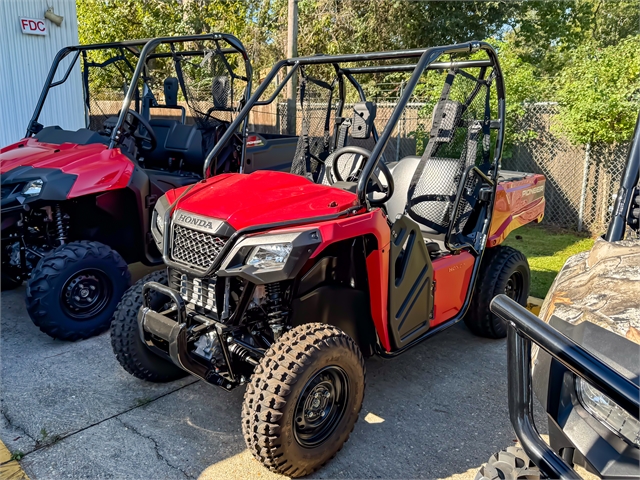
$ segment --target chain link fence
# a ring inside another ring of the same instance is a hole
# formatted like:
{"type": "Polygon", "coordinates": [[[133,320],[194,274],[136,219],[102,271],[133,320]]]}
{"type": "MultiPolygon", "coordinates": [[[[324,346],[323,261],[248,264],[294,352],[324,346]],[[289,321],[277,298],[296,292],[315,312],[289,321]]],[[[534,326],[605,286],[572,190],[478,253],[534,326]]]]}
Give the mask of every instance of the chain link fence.
{"type": "Polygon", "coordinates": [[[502,168],[510,170],[515,170],[545,174],[547,181],[545,190],[546,204],[544,224],[580,231],[597,235],[605,230],[610,218],[610,208],[613,204],[613,195],[617,192],[628,150],[628,144],[619,144],[614,146],[600,145],[573,145],[554,129],[559,107],[556,103],[548,103],[527,104],[524,117],[516,125],[517,131],[526,133],[528,139],[514,144],[510,158],[504,158],[502,168]]]}
{"type": "MultiPolygon", "coordinates": [[[[518,141],[508,149],[502,164],[502,169],[544,174],[547,180],[545,193],[546,205],[544,224],[591,234],[600,234],[605,230],[610,219],[610,208],[613,204],[613,195],[617,192],[628,149],[628,144],[608,145],[574,145],[554,129],[559,107],[556,103],[544,102],[526,105],[525,113],[516,126],[516,132],[525,133],[526,140],[518,141]]],[[[385,162],[393,162],[410,155],[421,155],[424,149],[424,139],[428,136],[431,120],[430,116],[432,99],[414,97],[408,104],[393,131],[384,153],[385,162]]],[[[282,102],[271,104],[252,114],[252,126],[258,131],[273,133],[287,133],[287,104],[282,102]]],[[[376,128],[380,134],[386,126],[399,97],[402,93],[403,84],[378,84],[376,93],[369,98],[377,104],[376,128]]],[[[326,104],[317,104],[318,116],[326,116],[326,104]]],[[[296,134],[300,134],[300,108],[298,104],[296,134]]],[[[344,106],[344,114],[348,115],[353,106],[352,102],[344,106]]]]}

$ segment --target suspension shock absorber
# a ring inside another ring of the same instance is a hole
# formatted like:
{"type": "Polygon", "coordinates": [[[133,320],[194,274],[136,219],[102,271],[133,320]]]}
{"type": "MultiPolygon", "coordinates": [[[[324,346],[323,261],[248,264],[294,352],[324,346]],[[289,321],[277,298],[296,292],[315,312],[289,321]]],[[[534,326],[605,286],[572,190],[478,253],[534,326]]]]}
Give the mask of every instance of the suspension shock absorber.
{"type": "Polygon", "coordinates": [[[68,230],[68,222],[69,216],[63,213],[61,208],[59,204],[55,204],[54,217],[56,232],[56,238],[61,246],[66,243],[68,230]]]}
{"type": "Polygon", "coordinates": [[[277,341],[282,334],[285,324],[287,313],[283,310],[282,301],[282,296],[280,284],[279,282],[269,284],[265,285],[268,308],[268,323],[274,335],[274,340],[277,341]]]}

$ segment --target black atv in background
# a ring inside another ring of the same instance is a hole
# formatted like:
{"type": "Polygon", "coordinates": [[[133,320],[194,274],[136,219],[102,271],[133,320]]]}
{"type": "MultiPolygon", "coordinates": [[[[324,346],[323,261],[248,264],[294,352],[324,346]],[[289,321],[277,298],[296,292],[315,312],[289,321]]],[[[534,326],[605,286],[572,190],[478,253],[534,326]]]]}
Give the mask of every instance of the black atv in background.
{"type": "MultiPolygon", "coordinates": [[[[154,204],[166,191],[199,182],[205,175],[205,160],[251,94],[252,69],[243,43],[230,34],[212,34],[66,47],[56,55],[23,140],[0,149],[2,226],[1,255],[2,290],[15,288],[27,280],[26,305],[31,319],[42,331],[55,338],[73,340],[90,337],[107,329],[119,300],[131,282],[127,264],[138,262],[151,266],[163,263],[150,232],[154,204]],[[85,127],[71,131],[56,125],[44,126],[37,120],[47,117],[47,98],[55,95],[55,87],[81,75],[85,127]]],[[[249,133],[247,118],[208,167],[208,175],[268,169],[288,171],[297,141],[295,136],[249,133]]]]}
{"type": "Polygon", "coordinates": [[[640,114],[606,236],[597,241],[591,251],[572,256],[557,276],[543,304],[539,319],[504,295],[496,296],[490,309],[508,323],[508,379],[510,420],[523,449],[511,447],[494,455],[476,476],[476,480],[495,479],[580,478],[574,467],[578,466],[603,478],[640,478],[640,144],[640,114]],[[548,416],[549,446],[541,438],[534,424],[532,390],[544,408],[548,416]]]}

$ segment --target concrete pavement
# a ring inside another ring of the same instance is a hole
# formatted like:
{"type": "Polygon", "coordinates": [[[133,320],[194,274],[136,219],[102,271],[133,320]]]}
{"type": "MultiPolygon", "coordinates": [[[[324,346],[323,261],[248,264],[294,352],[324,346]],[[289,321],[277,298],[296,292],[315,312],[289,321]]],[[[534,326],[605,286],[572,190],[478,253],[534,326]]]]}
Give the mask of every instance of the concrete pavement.
{"type": "MultiPolygon", "coordinates": [[[[24,288],[1,294],[1,398],[2,422],[0,437],[12,453],[22,452],[21,465],[32,480],[68,478],[168,479],[195,478],[276,478],[248,454],[240,431],[240,413],[243,389],[228,393],[190,378],[167,384],[149,384],[133,378],[120,367],[111,350],[109,334],[74,343],[56,341],[41,333],[30,321],[23,305],[24,288]]],[[[333,461],[311,477],[320,478],[473,478],[478,467],[494,452],[513,444],[515,439],[508,417],[507,404],[505,342],[476,338],[459,324],[394,360],[371,359],[367,361],[367,387],[362,414],[348,443],[333,461]]]]}

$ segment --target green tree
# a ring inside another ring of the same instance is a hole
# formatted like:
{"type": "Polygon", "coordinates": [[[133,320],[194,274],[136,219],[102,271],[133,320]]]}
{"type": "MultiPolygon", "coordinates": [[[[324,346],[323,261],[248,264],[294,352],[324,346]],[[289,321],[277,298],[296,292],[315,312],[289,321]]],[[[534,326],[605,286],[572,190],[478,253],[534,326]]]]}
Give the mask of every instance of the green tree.
{"type": "Polygon", "coordinates": [[[631,138],[640,104],[640,34],[626,38],[618,44],[600,48],[586,43],[573,52],[571,60],[559,75],[557,97],[561,104],[559,123],[555,129],[564,133],[575,143],[610,143],[626,141],[631,138]]]}
{"type": "Polygon", "coordinates": [[[530,63],[534,64],[548,75],[555,75],[563,68],[564,64],[574,58],[573,51],[584,45],[604,47],[613,46],[630,36],[638,34],[640,30],[640,2],[636,0],[571,0],[561,1],[530,0],[519,2],[520,9],[508,22],[515,34],[513,41],[521,56],[530,63]]]}

